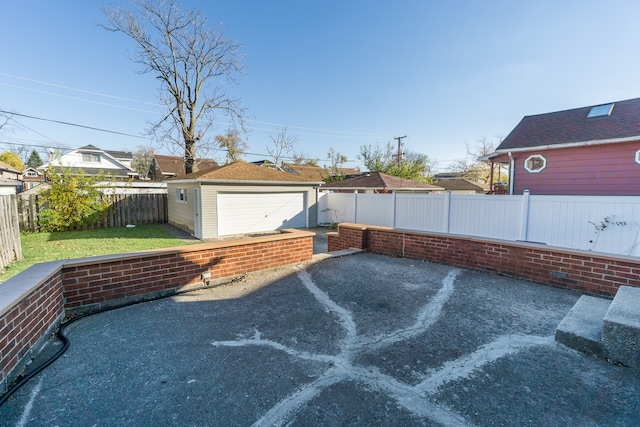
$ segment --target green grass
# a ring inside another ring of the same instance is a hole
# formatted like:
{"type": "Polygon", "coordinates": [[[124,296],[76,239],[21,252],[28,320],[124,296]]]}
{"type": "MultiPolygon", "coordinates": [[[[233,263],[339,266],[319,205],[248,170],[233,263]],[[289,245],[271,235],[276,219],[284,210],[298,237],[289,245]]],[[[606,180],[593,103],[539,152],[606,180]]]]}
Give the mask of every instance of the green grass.
{"type": "Polygon", "coordinates": [[[23,260],[10,264],[0,272],[0,283],[19,273],[35,263],[57,260],[146,250],[186,245],[189,245],[159,226],[137,226],[131,229],[126,227],[80,231],[45,233],[21,233],[21,240],[23,260]]]}

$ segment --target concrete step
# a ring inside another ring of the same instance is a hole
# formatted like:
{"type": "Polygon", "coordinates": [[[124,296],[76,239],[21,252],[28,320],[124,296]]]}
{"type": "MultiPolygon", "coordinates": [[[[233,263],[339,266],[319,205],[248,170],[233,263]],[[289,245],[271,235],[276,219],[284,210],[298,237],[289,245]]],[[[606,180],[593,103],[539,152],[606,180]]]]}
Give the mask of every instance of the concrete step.
{"type": "Polygon", "coordinates": [[[604,318],[602,337],[602,342],[610,359],[617,361],[627,366],[635,368],[640,368],[640,288],[634,287],[622,286],[619,289],[604,318]]]}
{"type": "Polygon", "coordinates": [[[612,302],[611,300],[582,295],[558,326],[555,332],[555,340],[573,349],[602,357],[608,357],[602,341],[603,323],[606,314],[612,302]]]}

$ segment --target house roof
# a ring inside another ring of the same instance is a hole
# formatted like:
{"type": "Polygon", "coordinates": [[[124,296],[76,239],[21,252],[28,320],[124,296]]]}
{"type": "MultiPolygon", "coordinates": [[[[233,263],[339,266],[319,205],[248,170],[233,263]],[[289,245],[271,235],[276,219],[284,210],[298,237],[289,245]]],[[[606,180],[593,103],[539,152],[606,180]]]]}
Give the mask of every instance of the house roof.
{"type": "MultiPolygon", "coordinates": [[[[290,164],[284,163],[281,168],[288,172],[294,173],[302,177],[305,177],[311,180],[324,180],[333,175],[330,171],[332,170],[315,165],[310,165],[290,164]]],[[[357,175],[361,173],[358,169],[350,168],[336,168],[336,171],[340,174],[344,176],[357,175]]]]}
{"type": "Polygon", "coordinates": [[[20,174],[21,172],[21,171],[4,162],[0,161],[0,170],[5,170],[14,173],[20,174]]]}
{"type": "Polygon", "coordinates": [[[250,163],[240,161],[213,169],[203,170],[177,178],[173,178],[170,180],[193,179],[200,181],[206,180],[219,181],[269,182],[298,183],[318,184],[322,182],[319,178],[314,180],[278,170],[260,166],[250,163]]]}
{"type": "Polygon", "coordinates": [[[469,181],[465,179],[457,178],[448,178],[446,179],[438,180],[436,184],[442,187],[446,190],[453,191],[466,191],[485,192],[489,190],[488,186],[483,187],[482,185],[469,181]]]}
{"type": "MultiPolygon", "coordinates": [[[[163,175],[184,175],[185,169],[185,162],[183,157],[154,154],[154,157],[158,168],[163,175]]],[[[211,159],[196,159],[196,165],[199,171],[209,170],[219,166],[217,162],[211,159]]]]}
{"type": "Polygon", "coordinates": [[[93,145],[90,144],[79,148],[78,151],[87,150],[98,151],[103,152],[108,154],[116,159],[123,160],[133,160],[133,153],[127,151],[105,150],[101,149],[93,145]]]}
{"type": "Polygon", "coordinates": [[[377,172],[327,184],[323,185],[322,189],[370,189],[381,190],[385,189],[390,190],[443,190],[443,188],[438,186],[410,180],[377,172]]]}
{"type": "Polygon", "coordinates": [[[513,151],[544,147],[553,148],[560,148],[555,146],[564,146],[618,142],[640,138],[640,98],[636,98],[612,103],[613,107],[609,115],[602,115],[595,117],[587,117],[593,107],[598,106],[589,106],[568,110],[529,116],[525,116],[520,122],[495,150],[499,152],[513,151]]]}
{"type": "Polygon", "coordinates": [[[286,164],[286,163],[282,165],[282,169],[288,172],[293,173],[310,180],[323,180],[330,176],[329,171],[319,166],[315,165],[286,164]]]}

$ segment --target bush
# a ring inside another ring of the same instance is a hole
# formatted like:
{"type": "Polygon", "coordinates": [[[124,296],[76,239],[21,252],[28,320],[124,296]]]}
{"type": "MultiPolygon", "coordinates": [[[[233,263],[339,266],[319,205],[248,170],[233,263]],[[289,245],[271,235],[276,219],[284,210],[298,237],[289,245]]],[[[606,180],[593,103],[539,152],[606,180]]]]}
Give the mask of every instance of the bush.
{"type": "Polygon", "coordinates": [[[39,224],[42,230],[50,232],[67,230],[71,227],[87,225],[93,223],[106,215],[108,211],[108,201],[103,198],[101,192],[96,188],[96,184],[106,178],[103,174],[96,176],[88,176],[81,170],[74,170],[70,167],[62,168],[58,171],[50,164],[45,174],[50,187],[42,191],[41,195],[44,208],[40,213],[39,224]]]}

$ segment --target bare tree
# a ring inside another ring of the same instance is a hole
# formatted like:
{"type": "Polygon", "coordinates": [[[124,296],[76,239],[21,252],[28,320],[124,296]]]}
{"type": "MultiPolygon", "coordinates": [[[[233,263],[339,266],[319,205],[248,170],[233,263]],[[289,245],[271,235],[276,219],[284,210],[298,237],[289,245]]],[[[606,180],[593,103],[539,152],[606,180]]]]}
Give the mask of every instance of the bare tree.
{"type": "Polygon", "coordinates": [[[147,146],[143,145],[139,145],[136,152],[133,153],[133,159],[131,165],[138,173],[140,177],[144,179],[148,176],[152,161],[154,157],[154,151],[152,147],[147,146]]]}
{"type": "Polygon", "coordinates": [[[1,112],[0,115],[0,130],[4,128],[8,125],[9,121],[12,119],[12,115],[7,113],[1,112]]]}
{"type": "Polygon", "coordinates": [[[226,162],[227,164],[238,161],[242,157],[247,146],[246,142],[245,142],[240,138],[238,129],[233,128],[229,128],[226,135],[219,135],[215,137],[217,142],[221,148],[227,151],[227,155],[226,162]]]}
{"type": "Polygon", "coordinates": [[[459,161],[454,165],[455,170],[462,173],[466,179],[478,182],[487,183],[490,181],[491,167],[490,162],[479,160],[483,157],[494,152],[496,147],[500,144],[502,137],[497,136],[495,140],[491,141],[484,137],[477,140],[476,144],[473,145],[466,143],[467,158],[459,161]]]}
{"type": "Polygon", "coordinates": [[[165,143],[180,145],[184,150],[186,174],[194,170],[197,146],[213,146],[216,142],[207,132],[213,127],[216,113],[223,114],[241,125],[245,113],[238,100],[227,93],[228,83],[235,83],[235,76],[243,71],[239,51],[241,46],[235,41],[226,38],[223,30],[209,27],[206,18],[198,11],[180,7],[175,0],[131,0],[131,8],[101,7],[107,22],[99,25],[108,30],[124,34],[133,39],[137,46],[131,57],[132,61],[142,66],[141,73],[150,73],[160,81],[159,98],[165,105],[168,112],[160,121],[151,124],[150,133],[165,143]]]}
{"type": "Polygon", "coordinates": [[[306,165],[317,166],[319,159],[317,158],[311,158],[302,152],[293,152],[292,156],[293,160],[293,163],[299,165],[306,165]]]}
{"type": "Polygon", "coordinates": [[[298,137],[295,135],[288,134],[286,127],[281,129],[274,134],[271,135],[272,145],[267,146],[267,151],[272,158],[276,168],[281,167],[283,158],[286,157],[293,152],[298,137]]]}
{"type": "Polygon", "coordinates": [[[341,170],[341,168],[348,160],[347,156],[338,152],[331,146],[326,158],[330,161],[329,171],[331,175],[325,179],[325,183],[334,182],[343,180],[345,177],[341,170]]]}

